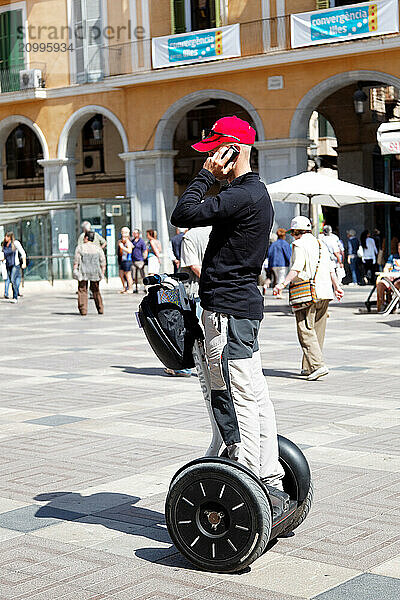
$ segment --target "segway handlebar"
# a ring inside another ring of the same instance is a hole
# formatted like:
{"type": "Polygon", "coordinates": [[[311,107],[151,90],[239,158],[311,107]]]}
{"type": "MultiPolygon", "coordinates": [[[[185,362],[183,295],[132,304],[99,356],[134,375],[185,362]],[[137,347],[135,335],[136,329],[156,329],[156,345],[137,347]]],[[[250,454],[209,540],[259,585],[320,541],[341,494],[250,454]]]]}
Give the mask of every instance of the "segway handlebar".
{"type": "Polygon", "coordinates": [[[185,273],[177,273],[175,274],[159,274],[151,275],[144,277],[143,281],[144,285],[154,285],[162,283],[165,279],[169,278],[178,281],[187,281],[189,278],[189,274],[185,273]]]}

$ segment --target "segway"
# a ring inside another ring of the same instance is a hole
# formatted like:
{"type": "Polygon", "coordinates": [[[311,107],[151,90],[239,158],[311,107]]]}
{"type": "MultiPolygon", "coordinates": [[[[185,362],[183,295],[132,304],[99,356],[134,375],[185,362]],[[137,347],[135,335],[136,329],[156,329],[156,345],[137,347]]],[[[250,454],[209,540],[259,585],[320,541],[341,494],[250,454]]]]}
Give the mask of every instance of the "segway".
{"type": "Polygon", "coordinates": [[[138,320],[154,352],[166,367],[176,370],[196,367],[209,416],[212,430],[212,440],[204,457],[196,459],[181,467],[171,481],[165,504],[166,522],[171,539],[180,552],[193,564],[200,569],[223,573],[241,571],[262,555],[270,541],[278,537],[288,537],[304,521],[311,507],[313,492],[310,469],[305,457],[299,448],[287,438],[278,435],[279,459],[284,469],[283,492],[264,484],[253,472],[243,465],[228,458],[226,449],[221,453],[223,442],[211,408],[210,380],[203,340],[203,333],[196,314],[196,302],[186,294],[183,281],[187,278],[186,274],[169,275],[163,274],[146,277],[144,283],[150,286],[139,307],[138,320]]]}

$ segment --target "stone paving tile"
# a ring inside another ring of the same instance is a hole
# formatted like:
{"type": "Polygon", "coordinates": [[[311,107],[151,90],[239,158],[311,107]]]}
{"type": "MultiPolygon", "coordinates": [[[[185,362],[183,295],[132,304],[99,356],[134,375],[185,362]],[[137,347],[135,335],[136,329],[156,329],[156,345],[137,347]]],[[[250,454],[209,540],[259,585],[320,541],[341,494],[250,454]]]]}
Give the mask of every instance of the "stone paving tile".
{"type": "Polygon", "coordinates": [[[45,527],[56,524],[58,519],[69,521],[83,516],[83,514],[58,509],[54,509],[50,507],[39,507],[36,505],[30,505],[6,512],[0,514],[0,527],[22,532],[30,532],[45,527]]]}
{"type": "Polygon", "coordinates": [[[305,600],[305,597],[296,596],[279,593],[265,587],[259,588],[252,586],[241,584],[238,576],[238,582],[225,581],[205,589],[190,596],[191,600],[279,600],[305,600]]]}
{"type": "Polygon", "coordinates": [[[31,423],[41,425],[53,426],[57,426],[74,423],[85,419],[81,417],[78,417],[66,415],[62,415],[58,414],[59,415],[52,415],[35,419],[30,419],[24,422],[31,423]]]}
{"type": "Polygon", "coordinates": [[[359,576],[324,593],[315,596],[312,600],[348,600],[348,598],[359,598],[363,600],[397,600],[400,596],[400,580],[366,573],[359,576]]]}
{"type": "Polygon", "coordinates": [[[395,557],[378,565],[377,565],[370,569],[371,572],[376,574],[383,575],[400,579],[400,555],[395,557]]]}

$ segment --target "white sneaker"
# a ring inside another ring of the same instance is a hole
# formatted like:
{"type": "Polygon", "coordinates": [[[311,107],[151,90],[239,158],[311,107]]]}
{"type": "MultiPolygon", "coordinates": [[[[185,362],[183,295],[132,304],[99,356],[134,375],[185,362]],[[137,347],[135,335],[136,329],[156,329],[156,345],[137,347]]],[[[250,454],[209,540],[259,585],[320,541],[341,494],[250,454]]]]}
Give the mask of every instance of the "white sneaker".
{"type": "Polygon", "coordinates": [[[19,300],[12,298],[14,299],[10,299],[9,301],[10,303],[14,303],[14,304],[19,302],[17,301],[19,300]]]}
{"type": "Polygon", "coordinates": [[[350,287],[356,287],[359,285],[356,283],[352,282],[347,285],[350,287]]]}
{"type": "Polygon", "coordinates": [[[307,380],[309,381],[313,381],[318,379],[323,376],[327,375],[329,372],[329,370],[324,366],[315,370],[309,375],[307,376],[307,380]]]}

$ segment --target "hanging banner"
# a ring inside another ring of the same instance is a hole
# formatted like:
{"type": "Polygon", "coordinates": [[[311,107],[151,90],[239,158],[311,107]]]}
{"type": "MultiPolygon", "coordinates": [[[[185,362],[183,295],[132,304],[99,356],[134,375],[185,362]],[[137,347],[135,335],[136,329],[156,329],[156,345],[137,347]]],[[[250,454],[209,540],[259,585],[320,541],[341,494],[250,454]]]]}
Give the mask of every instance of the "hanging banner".
{"type": "Polygon", "coordinates": [[[237,57],[241,55],[240,39],[240,24],[235,24],[230,26],[187,33],[176,35],[159,37],[152,39],[152,60],[153,68],[158,68],[183,65],[233,57],[237,57]]]}
{"type": "Polygon", "coordinates": [[[368,2],[335,8],[296,14],[291,14],[291,47],[295,48],[338,41],[346,41],[359,38],[398,32],[399,28],[399,15],[398,0],[380,0],[376,2],[368,2]]]}

